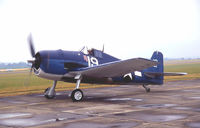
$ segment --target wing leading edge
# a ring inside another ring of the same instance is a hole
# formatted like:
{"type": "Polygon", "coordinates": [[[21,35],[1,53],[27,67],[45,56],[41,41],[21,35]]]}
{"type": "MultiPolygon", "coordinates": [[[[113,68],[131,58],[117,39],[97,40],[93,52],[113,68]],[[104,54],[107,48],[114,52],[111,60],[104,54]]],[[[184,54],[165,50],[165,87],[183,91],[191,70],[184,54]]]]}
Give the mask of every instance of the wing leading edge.
{"type": "Polygon", "coordinates": [[[76,71],[70,72],[70,73],[75,75],[80,74],[83,76],[98,78],[107,77],[112,77],[121,76],[131,72],[137,71],[141,71],[142,70],[150,67],[155,66],[159,63],[158,62],[142,58],[136,58],[132,59],[116,61],[112,62],[103,64],[97,66],[84,68],[80,68],[80,71],[76,71]]]}

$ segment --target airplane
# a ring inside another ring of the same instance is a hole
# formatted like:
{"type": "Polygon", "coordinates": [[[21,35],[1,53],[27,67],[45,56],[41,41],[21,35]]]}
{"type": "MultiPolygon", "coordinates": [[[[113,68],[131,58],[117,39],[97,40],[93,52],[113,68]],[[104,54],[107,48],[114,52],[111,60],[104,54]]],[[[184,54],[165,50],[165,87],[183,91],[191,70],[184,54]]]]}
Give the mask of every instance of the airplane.
{"type": "Polygon", "coordinates": [[[146,92],[150,92],[150,88],[146,87],[149,85],[163,85],[163,76],[170,76],[185,75],[188,73],[178,73],[164,72],[163,61],[163,55],[160,51],[155,51],[150,59],[140,58],[134,58],[125,60],[121,60],[108,54],[104,52],[104,47],[102,51],[93,48],[91,49],[87,49],[84,47],[79,51],[65,51],[60,49],[58,50],[48,50],[38,51],[36,54],[31,34],[28,39],[30,50],[33,60],[28,60],[28,63],[32,64],[30,71],[31,73],[33,69],[36,76],[54,81],[52,87],[47,88],[44,92],[44,96],[48,99],[53,99],[56,95],[55,89],[56,87],[57,81],[62,81],[67,82],[76,83],[76,87],[71,93],[71,98],[74,102],[82,100],[84,96],[82,91],[80,88],[80,83],[101,84],[129,85],[133,85],[140,84],[145,88],[146,92]]]}

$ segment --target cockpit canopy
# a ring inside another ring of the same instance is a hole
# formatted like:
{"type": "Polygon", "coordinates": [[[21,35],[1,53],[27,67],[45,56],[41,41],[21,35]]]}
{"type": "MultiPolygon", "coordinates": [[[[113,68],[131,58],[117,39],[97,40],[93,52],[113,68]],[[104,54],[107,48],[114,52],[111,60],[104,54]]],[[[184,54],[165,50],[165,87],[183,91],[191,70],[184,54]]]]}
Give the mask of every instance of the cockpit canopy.
{"type": "Polygon", "coordinates": [[[103,52],[99,50],[93,48],[89,49],[88,48],[84,46],[80,51],[81,52],[84,54],[93,56],[99,58],[103,58],[103,53],[102,55],[103,52]]]}

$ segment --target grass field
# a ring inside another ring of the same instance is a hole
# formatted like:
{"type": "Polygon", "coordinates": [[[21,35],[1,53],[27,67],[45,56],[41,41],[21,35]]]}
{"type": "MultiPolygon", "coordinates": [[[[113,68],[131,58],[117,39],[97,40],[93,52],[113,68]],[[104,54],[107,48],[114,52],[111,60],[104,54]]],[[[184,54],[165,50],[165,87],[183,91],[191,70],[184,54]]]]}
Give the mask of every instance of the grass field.
{"type": "Polygon", "coordinates": [[[182,76],[169,76],[165,77],[165,81],[183,80],[198,79],[200,79],[200,59],[196,59],[198,60],[177,60],[165,61],[164,71],[167,72],[184,72],[188,73],[188,75],[182,76]]]}
{"type": "MultiPolygon", "coordinates": [[[[4,72],[0,72],[0,97],[5,96],[18,95],[36,93],[41,93],[48,87],[52,86],[53,82],[52,81],[40,78],[33,75],[29,78],[29,71],[25,71],[21,70],[23,71],[4,72]]],[[[165,64],[165,72],[187,72],[188,74],[189,75],[181,76],[165,77],[165,81],[185,80],[196,79],[200,79],[200,60],[180,60],[176,61],[166,61],[165,64]]],[[[58,82],[58,84],[56,88],[56,91],[61,90],[73,90],[75,87],[75,83],[58,82]]],[[[85,84],[81,84],[81,88],[88,88],[107,87],[112,85],[105,85],[85,84]]]]}
{"type": "MultiPolygon", "coordinates": [[[[52,86],[53,82],[53,81],[48,80],[40,78],[32,74],[30,78],[29,73],[28,71],[23,71],[21,72],[8,72],[1,74],[0,72],[0,97],[5,96],[20,95],[25,94],[40,93],[44,92],[45,89],[52,86]]],[[[71,83],[61,82],[59,81],[57,84],[56,91],[67,90],[73,90],[75,87],[75,83],[71,83]]],[[[115,85],[104,85],[86,84],[81,84],[80,88],[82,89],[85,88],[92,88],[113,86],[115,85]]]]}

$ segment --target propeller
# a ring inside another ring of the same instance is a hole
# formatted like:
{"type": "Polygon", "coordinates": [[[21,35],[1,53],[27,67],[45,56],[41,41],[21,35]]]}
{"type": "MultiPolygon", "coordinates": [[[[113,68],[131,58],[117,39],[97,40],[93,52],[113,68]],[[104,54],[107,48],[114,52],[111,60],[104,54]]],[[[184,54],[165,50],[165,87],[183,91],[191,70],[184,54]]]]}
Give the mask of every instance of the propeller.
{"type": "Polygon", "coordinates": [[[30,34],[28,38],[29,46],[30,46],[30,50],[32,57],[35,57],[35,49],[33,44],[32,35],[30,34]]]}
{"type": "Polygon", "coordinates": [[[28,63],[31,63],[31,69],[30,67],[29,78],[28,76],[27,81],[26,79],[24,84],[27,85],[31,84],[30,83],[30,80],[32,73],[33,70],[38,69],[39,69],[41,61],[41,58],[39,52],[35,53],[35,50],[32,37],[31,33],[28,37],[28,39],[27,39],[29,47],[30,53],[33,59],[31,60],[27,60],[28,63]]]}
{"type": "MultiPolygon", "coordinates": [[[[28,38],[29,47],[30,51],[32,57],[35,58],[35,49],[33,44],[32,35],[30,34],[28,38]]],[[[33,64],[31,66],[30,73],[29,77],[30,76],[34,67],[35,63],[35,59],[33,60],[28,60],[28,64],[29,63],[33,64]]]]}
{"type": "Polygon", "coordinates": [[[40,66],[41,61],[40,54],[39,53],[35,53],[35,50],[32,38],[32,37],[31,33],[28,38],[28,42],[30,50],[30,51],[32,58],[35,58],[32,60],[27,60],[29,61],[27,62],[32,64],[30,71],[30,75],[35,67],[35,69],[38,69],[40,66]]]}

